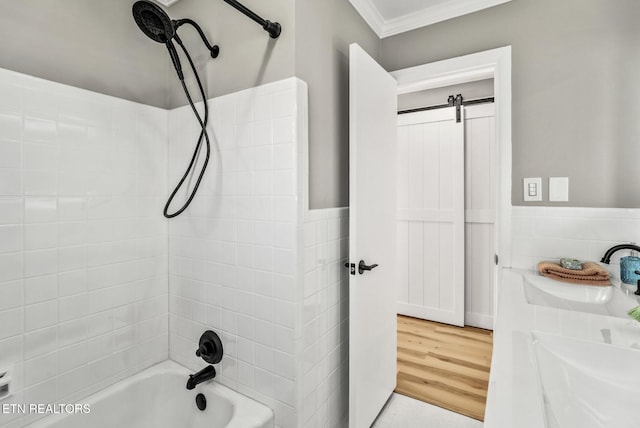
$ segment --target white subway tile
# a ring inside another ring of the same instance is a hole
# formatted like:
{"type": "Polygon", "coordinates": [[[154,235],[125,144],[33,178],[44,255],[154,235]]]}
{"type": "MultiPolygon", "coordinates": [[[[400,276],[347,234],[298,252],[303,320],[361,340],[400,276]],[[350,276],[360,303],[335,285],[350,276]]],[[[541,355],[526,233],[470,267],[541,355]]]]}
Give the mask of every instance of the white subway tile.
{"type": "Polygon", "coordinates": [[[23,333],[23,308],[17,308],[8,310],[0,311],[0,340],[15,336],[23,333]]]}
{"type": "Polygon", "coordinates": [[[25,386],[28,387],[47,380],[54,378],[57,373],[58,356],[56,351],[51,353],[47,354],[25,361],[24,371],[25,375],[25,386]]]}
{"type": "Polygon", "coordinates": [[[64,373],[77,368],[85,364],[89,361],[89,348],[87,342],[83,342],[64,348],[59,349],[57,353],[58,360],[57,365],[57,369],[58,373],[64,373]]]}
{"type": "Polygon", "coordinates": [[[277,118],[280,117],[293,116],[296,112],[296,92],[292,90],[287,91],[274,94],[272,98],[273,108],[273,117],[277,118]]]}
{"type": "Polygon", "coordinates": [[[51,326],[55,325],[58,320],[58,304],[56,300],[25,306],[25,332],[29,332],[51,326]]]}
{"type": "Polygon", "coordinates": [[[254,154],[255,158],[254,165],[255,171],[273,171],[273,151],[272,146],[268,145],[255,147],[254,154]]]}
{"type": "Polygon", "coordinates": [[[273,144],[272,122],[268,120],[258,120],[253,125],[254,129],[253,138],[254,146],[270,145],[273,144]]]}
{"type": "Polygon", "coordinates": [[[273,177],[273,191],[274,195],[279,196],[295,196],[297,191],[297,187],[296,176],[295,171],[275,171],[273,177]]]}
{"type": "Polygon", "coordinates": [[[256,320],[255,325],[255,338],[256,342],[269,347],[274,347],[274,325],[266,321],[256,320]]]}
{"type": "Polygon", "coordinates": [[[295,197],[275,197],[273,200],[273,218],[275,221],[288,222],[295,222],[297,218],[297,201],[295,197]]]}
{"type": "Polygon", "coordinates": [[[269,196],[273,194],[273,173],[270,171],[260,171],[253,173],[253,195],[260,196],[269,196]]]}
{"type": "Polygon", "coordinates": [[[20,224],[23,223],[24,216],[23,215],[23,206],[24,200],[20,197],[0,197],[0,225],[20,224]]]}
{"type": "Polygon", "coordinates": [[[24,170],[24,194],[30,196],[55,196],[57,193],[57,175],[55,172],[31,170],[24,170]]]}
{"type": "Polygon", "coordinates": [[[18,169],[12,169],[0,168],[0,196],[18,196],[22,194],[23,183],[21,171],[18,169]]]}
{"type": "Polygon", "coordinates": [[[273,144],[288,143],[296,141],[296,123],[294,117],[289,117],[285,118],[281,118],[273,120],[273,144]]]}
{"type": "Polygon", "coordinates": [[[49,144],[43,144],[24,142],[24,168],[27,170],[37,170],[55,172],[58,170],[58,166],[57,162],[58,156],[58,151],[57,147],[49,144]]]}
{"type": "Polygon", "coordinates": [[[0,112],[5,113],[16,113],[21,114],[23,110],[22,99],[22,89],[21,82],[18,78],[14,80],[13,76],[9,77],[4,75],[0,77],[0,112]]]}
{"type": "Polygon", "coordinates": [[[271,271],[273,266],[273,248],[269,247],[256,246],[254,250],[255,261],[254,262],[254,268],[267,271],[271,271]]]}
{"type": "Polygon", "coordinates": [[[276,248],[273,251],[273,268],[274,272],[284,274],[293,274],[296,268],[296,256],[295,251],[276,248]]]}
{"type": "Polygon", "coordinates": [[[59,299],[58,305],[59,309],[58,318],[60,323],[83,317],[88,314],[88,294],[78,294],[73,296],[59,299]]]}
{"type": "Polygon", "coordinates": [[[25,305],[29,305],[55,299],[58,295],[57,275],[48,275],[46,276],[42,276],[24,279],[24,301],[25,305]]]}
{"type": "Polygon", "coordinates": [[[12,168],[17,169],[22,167],[22,148],[20,142],[8,140],[4,140],[0,133],[0,168],[12,168]]]}
{"type": "Polygon", "coordinates": [[[63,347],[72,345],[86,339],[88,331],[90,332],[93,325],[91,322],[93,320],[90,318],[88,319],[79,319],[59,324],[57,328],[58,346],[63,347]]]}
{"type": "Polygon", "coordinates": [[[19,253],[13,253],[9,254],[0,254],[0,282],[22,279],[23,275],[23,254],[19,253]]]}
{"type": "Polygon", "coordinates": [[[23,231],[22,226],[16,225],[12,225],[10,226],[0,226],[0,253],[12,253],[21,251],[23,248],[23,231]]]}
{"type": "Polygon", "coordinates": [[[27,197],[24,199],[25,207],[25,223],[55,222],[57,219],[57,199],[49,197],[27,197]]]}
{"type": "Polygon", "coordinates": [[[87,216],[87,202],[85,197],[73,197],[70,196],[66,197],[58,197],[58,217],[60,221],[73,221],[86,220],[87,216]]]}
{"type": "Polygon", "coordinates": [[[0,311],[2,311],[19,307],[23,305],[23,281],[12,281],[10,282],[6,282],[0,283],[0,311]]]}
{"type": "Polygon", "coordinates": [[[14,114],[0,113],[0,138],[3,140],[21,141],[22,137],[22,117],[18,114],[14,114]]]}
{"type": "Polygon", "coordinates": [[[53,249],[54,250],[31,251],[24,254],[25,259],[24,264],[24,273],[26,278],[57,273],[58,263],[57,250],[53,249]]]}
{"type": "Polygon", "coordinates": [[[295,250],[297,243],[297,224],[293,223],[273,223],[274,233],[274,237],[273,246],[281,248],[295,250]]]}
{"type": "Polygon", "coordinates": [[[5,367],[8,365],[14,364],[18,361],[22,361],[23,343],[23,339],[22,335],[18,335],[4,340],[0,340],[0,363],[5,367]]]}
{"type": "Polygon", "coordinates": [[[24,234],[25,250],[35,250],[48,249],[56,247],[58,243],[58,225],[55,223],[42,223],[40,224],[28,224],[24,226],[24,234]]]}

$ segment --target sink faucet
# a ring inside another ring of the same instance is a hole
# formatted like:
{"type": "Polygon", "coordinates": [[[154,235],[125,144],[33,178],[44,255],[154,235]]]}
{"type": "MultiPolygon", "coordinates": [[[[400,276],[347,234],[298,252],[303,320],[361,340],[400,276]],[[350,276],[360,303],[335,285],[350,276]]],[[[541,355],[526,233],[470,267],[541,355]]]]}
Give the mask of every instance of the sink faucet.
{"type": "Polygon", "coordinates": [[[607,250],[601,260],[602,263],[609,264],[611,258],[614,253],[620,250],[627,249],[634,250],[640,252],[640,246],[639,246],[632,244],[622,244],[611,247],[607,250]]]}
{"type": "Polygon", "coordinates": [[[215,369],[211,364],[200,371],[194,374],[189,375],[189,379],[188,379],[186,387],[188,390],[192,390],[199,384],[208,380],[213,379],[216,375],[215,369]]]}

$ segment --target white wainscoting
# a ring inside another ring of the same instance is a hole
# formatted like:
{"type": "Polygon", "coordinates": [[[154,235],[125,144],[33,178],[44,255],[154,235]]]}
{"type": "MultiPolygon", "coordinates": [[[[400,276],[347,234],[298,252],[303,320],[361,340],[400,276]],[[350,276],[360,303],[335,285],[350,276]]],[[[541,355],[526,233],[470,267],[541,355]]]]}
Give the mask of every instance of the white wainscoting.
{"type": "MultiPolygon", "coordinates": [[[[633,242],[640,243],[640,209],[589,208],[533,207],[513,206],[512,232],[513,238],[512,267],[534,270],[540,260],[552,260],[567,257],[599,262],[606,250],[616,244],[633,242]]],[[[612,258],[608,268],[614,277],[619,278],[619,258],[629,254],[629,251],[618,251],[612,258]]]]}

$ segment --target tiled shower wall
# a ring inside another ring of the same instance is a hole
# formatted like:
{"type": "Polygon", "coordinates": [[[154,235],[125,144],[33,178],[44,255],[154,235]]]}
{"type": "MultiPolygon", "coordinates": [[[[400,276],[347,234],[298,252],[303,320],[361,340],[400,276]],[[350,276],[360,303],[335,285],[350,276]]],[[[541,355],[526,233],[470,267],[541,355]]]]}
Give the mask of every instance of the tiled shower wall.
{"type": "Polygon", "coordinates": [[[297,427],[346,427],[348,415],[348,315],[349,308],[348,293],[348,271],[344,266],[348,256],[348,230],[349,216],[347,208],[312,210],[305,213],[303,233],[303,264],[304,274],[302,292],[303,315],[302,322],[303,333],[302,342],[302,415],[297,427]]]}
{"type": "MultiPolygon", "coordinates": [[[[342,426],[348,410],[348,294],[346,270],[342,266],[347,253],[348,209],[307,211],[307,89],[302,81],[291,79],[210,100],[212,154],[208,173],[191,208],[168,224],[160,216],[167,191],[188,163],[198,129],[189,108],[164,111],[4,71],[0,79],[0,370],[9,369],[13,378],[11,402],[75,401],[169,356],[196,371],[204,366],[195,356],[198,338],[207,327],[221,333],[226,352],[216,380],[273,408],[278,427],[342,426]]],[[[27,422],[2,414],[1,426],[20,426],[27,422]]]]}
{"type": "MultiPolygon", "coordinates": [[[[204,368],[204,362],[195,356],[199,336],[208,328],[221,334],[225,355],[218,368],[218,381],[267,405],[275,411],[277,426],[297,428],[298,408],[297,385],[301,328],[299,239],[301,228],[302,199],[300,193],[301,154],[298,147],[306,130],[307,107],[305,83],[293,78],[210,100],[210,131],[212,152],[209,169],[192,207],[181,216],[170,222],[169,268],[170,276],[170,357],[193,370],[204,368]]],[[[187,165],[198,133],[190,108],[184,107],[169,112],[169,177],[178,177],[187,165]]]]}
{"type": "MultiPolygon", "coordinates": [[[[12,396],[2,402],[72,402],[166,358],[168,354],[167,301],[167,225],[160,214],[166,189],[167,119],[166,111],[6,71],[0,69],[0,372],[10,371],[12,396]]],[[[27,422],[15,416],[0,415],[0,426],[11,423],[17,427],[27,422]]]]}
{"type": "MultiPolygon", "coordinates": [[[[556,259],[568,257],[599,262],[607,249],[617,244],[633,242],[640,243],[640,209],[584,208],[540,207],[512,207],[512,267],[533,270],[541,259],[556,259]]],[[[628,255],[629,251],[619,251],[612,257],[610,271],[615,277],[619,277],[619,258],[628,255]]]]}

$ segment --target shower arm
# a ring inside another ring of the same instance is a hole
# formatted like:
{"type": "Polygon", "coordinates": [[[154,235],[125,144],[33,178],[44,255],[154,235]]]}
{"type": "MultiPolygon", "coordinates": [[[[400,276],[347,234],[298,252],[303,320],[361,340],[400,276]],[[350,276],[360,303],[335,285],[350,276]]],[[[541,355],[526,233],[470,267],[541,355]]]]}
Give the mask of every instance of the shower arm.
{"type": "Polygon", "coordinates": [[[194,27],[200,36],[203,42],[210,52],[212,58],[216,58],[219,54],[220,48],[216,45],[211,45],[207,39],[203,31],[199,25],[194,21],[190,19],[186,18],[184,19],[174,20],[173,22],[176,32],[178,28],[184,24],[188,24],[194,27]]]}
{"type": "Polygon", "coordinates": [[[275,39],[279,37],[281,33],[281,26],[278,22],[274,22],[264,19],[240,3],[236,0],[222,0],[233,7],[237,10],[257,23],[262,26],[263,29],[268,32],[271,38],[275,39]]]}

